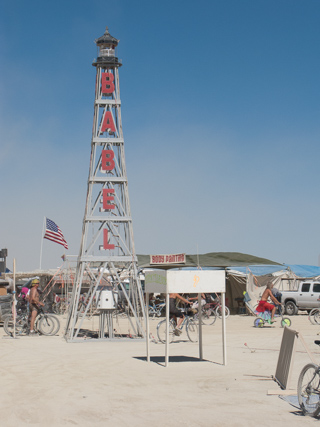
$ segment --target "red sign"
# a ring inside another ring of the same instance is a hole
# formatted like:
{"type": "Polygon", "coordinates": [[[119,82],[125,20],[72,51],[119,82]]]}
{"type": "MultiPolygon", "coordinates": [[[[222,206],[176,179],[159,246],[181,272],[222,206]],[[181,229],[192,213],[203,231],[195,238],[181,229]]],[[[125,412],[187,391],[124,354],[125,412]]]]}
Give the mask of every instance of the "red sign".
{"type": "Polygon", "coordinates": [[[115,209],[115,205],[114,204],[110,204],[109,202],[114,200],[114,196],[113,195],[115,191],[114,189],[103,189],[103,208],[104,210],[108,210],[115,209]]]}
{"type": "Polygon", "coordinates": [[[104,171],[109,171],[114,169],[115,163],[114,158],[114,154],[113,150],[102,150],[101,157],[101,170],[104,171]]]}
{"type": "Polygon", "coordinates": [[[103,72],[101,76],[101,90],[102,94],[109,94],[113,93],[115,88],[114,85],[114,75],[111,73],[107,73],[103,72]]]}
{"type": "Polygon", "coordinates": [[[186,262],[186,254],[182,253],[184,254],[176,254],[156,255],[150,255],[150,264],[156,265],[160,265],[181,264],[185,264],[186,262]]]}
{"type": "Polygon", "coordinates": [[[103,229],[103,249],[108,250],[106,249],[111,249],[111,250],[115,248],[115,245],[111,244],[109,244],[108,235],[108,229],[103,229]]]}
{"type": "MultiPolygon", "coordinates": [[[[115,88],[114,79],[114,75],[110,72],[103,72],[101,75],[101,95],[110,95],[114,92],[115,88]]],[[[112,171],[115,167],[115,161],[114,159],[115,155],[113,150],[103,149],[101,153],[101,172],[112,171]]],[[[100,132],[101,135],[105,132],[112,133],[116,133],[116,128],[111,111],[105,110],[102,118],[102,122],[100,132]]],[[[102,190],[102,210],[115,210],[115,205],[113,204],[115,191],[114,189],[106,188],[102,190]]],[[[106,227],[103,230],[103,250],[114,250],[116,245],[109,243],[109,231],[106,227]]]]}
{"type": "Polygon", "coordinates": [[[106,111],[104,115],[100,133],[108,132],[109,133],[114,133],[116,130],[111,111],[106,111]]]}

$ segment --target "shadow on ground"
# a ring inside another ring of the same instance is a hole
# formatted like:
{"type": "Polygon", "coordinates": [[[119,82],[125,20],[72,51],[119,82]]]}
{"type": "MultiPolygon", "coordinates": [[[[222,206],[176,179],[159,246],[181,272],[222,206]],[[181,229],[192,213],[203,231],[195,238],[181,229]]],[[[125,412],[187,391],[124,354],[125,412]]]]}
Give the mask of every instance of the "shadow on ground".
{"type": "MultiPolygon", "coordinates": [[[[222,364],[218,363],[208,360],[205,359],[201,360],[200,359],[196,357],[184,356],[169,356],[169,363],[188,362],[203,362],[212,363],[217,365],[221,365],[222,364]]],[[[160,365],[164,365],[165,363],[165,356],[152,356],[151,358],[150,356],[150,361],[156,363],[160,365]]],[[[147,357],[145,356],[143,357],[132,357],[135,359],[143,361],[147,361],[147,357]]]]}

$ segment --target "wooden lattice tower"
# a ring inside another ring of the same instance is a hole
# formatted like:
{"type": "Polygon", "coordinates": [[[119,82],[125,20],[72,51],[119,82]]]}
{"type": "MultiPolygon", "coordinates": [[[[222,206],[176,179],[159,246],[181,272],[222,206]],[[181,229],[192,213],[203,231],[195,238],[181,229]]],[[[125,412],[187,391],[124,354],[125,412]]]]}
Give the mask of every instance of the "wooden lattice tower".
{"type": "MultiPolygon", "coordinates": [[[[96,77],[93,128],[92,132],[90,166],[87,187],[87,192],[85,212],[83,223],[82,237],[71,306],[68,317],[66,332],[66,340],[71,341],[81,336],[81,329],[85,317],[100,290],[105,286],[111,289],[115,297],[121,295],[126,305],[131,332],[138,336],[144,336],[144,311],[142,290],[138,274],[137,259],[135,254],[124,150],[124,141],[122,127],[119,76],[119,68],[122,64],[116,56],[116,48],[119,41],[110,35],[107,27],[104,35],[95,41],[98,49],[98,55],[93,64],[96,68],[96,77]],[[82,314],[78,311],[79,299],[86,286],[86,311],[82,314]]],[[[105,337],[104,331],[100,331],[100,338],[105,337]]],[[[112,321],[111,315],[108,321],[112,321]]]]}

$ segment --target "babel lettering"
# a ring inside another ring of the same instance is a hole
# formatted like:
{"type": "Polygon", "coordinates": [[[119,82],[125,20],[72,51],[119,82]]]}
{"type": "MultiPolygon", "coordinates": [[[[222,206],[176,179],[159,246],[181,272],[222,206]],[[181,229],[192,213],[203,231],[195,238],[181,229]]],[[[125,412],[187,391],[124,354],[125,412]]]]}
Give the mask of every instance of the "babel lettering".
{"type": "Polygon", "coordinates": [[[103,189],[103,208],[104,210],[115,209],[115,206],[116,205],[108,203],[114,200],[114,194],[115,190],[113,189],[103,189]]]}
{"type": "Polygon", "coordinates": [[[115,165],[114,158],[114,154],[113,150],[102,150],[101,157],[101,170],[104,171],[109,171],[114,169],[115,165]]]}
{"type": "Polygon", "coordinates": [[[112,73],[108,73],[104,72],[101,76],[101,90],[102,94],[110,94],[114,92],[115,87],[113,81],[114,83],[114,76],[112,73]]]}
{"type": "Polygon", "coordinates": [[[115,245],[114,244],[110,244],[109,242],[108,235],[108,229],[103,229],[103,249],[107,250],[108,249],[114,249],[115,247],[115,245]]]}
{"type": "Polygon", "coordinates": [[[106,111],[104,115],[104,116],[100,132],[101,134],[105,132],[112,133],[114,133],[116,130],[111,111],[106,111]]]}

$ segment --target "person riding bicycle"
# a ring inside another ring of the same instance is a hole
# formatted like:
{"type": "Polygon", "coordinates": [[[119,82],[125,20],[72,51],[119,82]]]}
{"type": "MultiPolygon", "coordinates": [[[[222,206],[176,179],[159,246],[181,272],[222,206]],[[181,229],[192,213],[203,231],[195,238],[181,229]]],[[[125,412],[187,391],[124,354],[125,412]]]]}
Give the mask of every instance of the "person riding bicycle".
{"type": "Polygon", "coordinates": [[[281,304],[279,302],[274,296],[272,292],[272,289],[274,285],[271,283],[269,283],[266,288],[262,295],[261,300],[260,300],[257,308],[256,309],[257,312],[263,312],[267,310],[271,312],[271,319],[267,322],[271,324],[275,322],[274,317],[275,312],[276,310],[276,306],[272,304],[268,303],[268,299],[270,296],[270,299],[277,305],[281,304]]]}
{"type": "MultiPolygon", "coordinates": [[[[193,301],[192,308],[193,309],[197,310],[196,313],[198,310],[198,296],[196,297],[190,297],[189,300],[192,301],[193,301]]],[[[201,306],[203,306],[205,305],[207,301],[206,302],[207,297],[206,294],[202,293],[201,294],[201,306]]]]}
{"type": "Polygon", "coordinates": [[[181,331],[180,327],[185,317],[181,310],[177,308],[175,302],[176,298],[177,298],[184,302],[184,303],[192,305],[193,303],[189,301],[177,293],[170,293],[169,296],[169,311],[170,317],[173,317],[176,322],[177,325],[174,331],[176,335],[181,335],[182,331],[181,331]],[[178,322],[177,318],[179,318],[178,322]]]}
{"type": "Polygon", "coordinates": [[[30,323],[30,334],[33,335],[35,334],[34,327],[35,320],[37,316],[39,307],[44,305],[43,303],[39,301],[39,297],[40,295],[38,290],[39,284],[40,284],[39,279],[33,279],[31,283],[31,288],[29,296],[29,310],[31,314],[30,323]]]}

